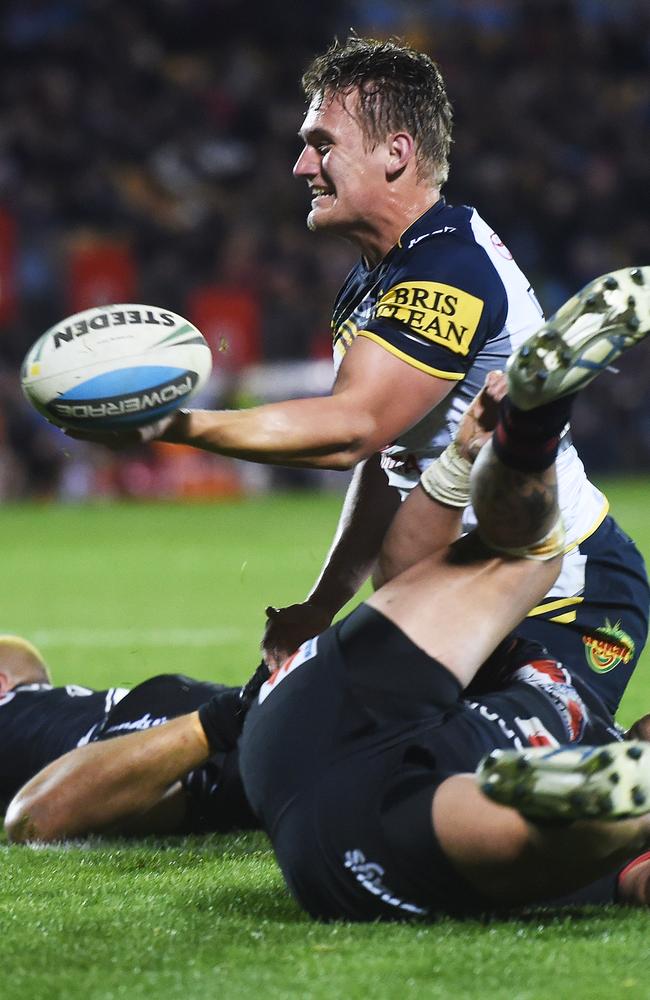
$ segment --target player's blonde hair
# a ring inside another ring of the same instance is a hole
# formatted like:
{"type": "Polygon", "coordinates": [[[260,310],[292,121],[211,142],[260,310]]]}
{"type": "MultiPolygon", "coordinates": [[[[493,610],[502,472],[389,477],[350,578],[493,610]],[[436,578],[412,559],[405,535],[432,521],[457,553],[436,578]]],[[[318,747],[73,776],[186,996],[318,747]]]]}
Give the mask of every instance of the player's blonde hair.
{"type": "Polygon", "coordinates": [[[360,124],[370,149],[390,133],[404,129],[411,134],[415,142],[419,177],[432,176],[436,184],[443,185],[447,178],[453,114],[441,73],[436,63],[427,55],[398,40],[379,40],[351,35],[342,45],[335,41],[326,52],[312,60],[302,79],[303,90],[308,101],[357,90],[359,97],[360,124]]]}
{"type": "Polygon", "coordinates": [[[50,682],[50,677],[49,669],[41,653],[33,643],[21,636],[9,634],[0,634],[0,671],[4,669],[15,675],[17,679],[34,682],[50,682]]]}

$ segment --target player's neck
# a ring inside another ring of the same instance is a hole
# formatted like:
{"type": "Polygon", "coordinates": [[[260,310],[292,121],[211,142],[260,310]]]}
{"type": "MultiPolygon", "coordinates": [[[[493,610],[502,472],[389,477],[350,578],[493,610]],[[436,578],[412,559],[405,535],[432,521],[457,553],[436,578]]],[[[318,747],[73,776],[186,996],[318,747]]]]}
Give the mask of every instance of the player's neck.
{"type": "Polygon", "coordinates": [[[350,239],[359,249],[366,265],[370,269],[374,268],[400,240],[402,234],[440,199],[440,191],[436,188],[422,188],[418,186],[406,197],[401,195],[387,198],[385,202],[365,230],[356,234],[350,234],[350,239]]]}

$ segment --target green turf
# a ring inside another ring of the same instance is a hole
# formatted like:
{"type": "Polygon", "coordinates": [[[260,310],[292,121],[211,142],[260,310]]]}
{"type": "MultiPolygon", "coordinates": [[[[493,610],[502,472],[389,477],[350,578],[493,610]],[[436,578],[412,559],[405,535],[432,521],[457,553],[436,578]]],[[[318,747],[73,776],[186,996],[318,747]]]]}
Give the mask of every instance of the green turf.
{"type": "MultiPolygon", "coordinates": [[[[571,1000],[650,996],[646,973],[650,914],[605,910],[487,924],[446,921],[432,926],[319,926],[306,920],[288,897],[264,837],[257,835],[147,842],[139,846],[91,841],[65,848],[10,849],[0,844],[0,999],[5,1000],[112,1000],[155,996],[161,1000],[251,997],[351,998],[412,996],[488,1000],[571,1000]]],[[[55,670],[56,680],[101,684],[132,683],[158,670],[184,670],[199,676],[238,681],[255,665],[265,605],[299,599],[318,568],[337,514],[337,497],[296,496],[204,506],[3,507],[0,516],[3,615],[0,631],[18,631],[40,642],[55,670]]],[[[647,480],[609,486],[613,509],[650,555],[650,531],[644,513],[647,480]]],[[[650,703],[648,668],[641,665],[623,707],[627,719],[650,703]]]]}

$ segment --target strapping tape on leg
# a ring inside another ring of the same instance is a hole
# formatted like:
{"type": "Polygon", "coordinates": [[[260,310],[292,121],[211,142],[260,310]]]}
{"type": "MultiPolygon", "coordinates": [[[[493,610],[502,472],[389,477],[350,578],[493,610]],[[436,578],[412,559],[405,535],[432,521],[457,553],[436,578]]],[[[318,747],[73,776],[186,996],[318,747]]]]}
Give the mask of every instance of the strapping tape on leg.
{"type": "Polygon", "coordinates": [[[564,526],[561,516],[559,516],[554,526],[542,539],[528,546],[516,547],[507,547],[494,544],[478,526],[478,533],[482,540],[488,547],[496,552],[520,558],[538,561],[547,561],[564,553],[566,540],[564,526]]]}

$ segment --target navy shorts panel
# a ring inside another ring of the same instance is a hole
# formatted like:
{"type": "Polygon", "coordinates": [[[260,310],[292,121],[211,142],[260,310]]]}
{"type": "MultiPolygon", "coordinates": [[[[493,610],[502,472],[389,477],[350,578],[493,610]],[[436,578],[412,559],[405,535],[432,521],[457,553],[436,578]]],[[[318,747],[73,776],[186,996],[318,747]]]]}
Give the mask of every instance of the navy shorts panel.
{"type": "Polygon", "coordinates": [[[650,591],[643,557],[634,543],[621,529],[613,518],[607,517],[595,533],[580,545],[580,553],[586,557],[584,591],[580,602],[555,608],[524,620],[516,630],[519,634],[542,643],[554,658],[561,660],[574,676],[579,677],[599,696],[610,712],[615,713],[647,639],[650,591]]]}
{"type": "Polygon", "coordinates": [[[298,902],[311,916],[323,920],[409,920],[427,917],[436,909],[445,911],[454,874],[436,842],[431,823],[431,805],[435,789],[444,776],[427,771],[417,774],[417,789],[413,787],[410,771],[396,777],[399,785],[406,781],[408,795],[418,794],[413,806],[408,796],[401,797],[388,821],[389,829],[385,831],[381,820],[385,786],[400,768],[398,762],[404,750],[391,760],[390,752],[379,755],[360,753],[356,758],[332,764],[319,775],[312,787],[303,791],[289,806],[277,827],[273,841],[276,856],[288,886],[298,902]],[[411,864],[406,866],[396,852],[402,847],[400,839],[393,846],[390,837],[393,814],[398,828],[402,820],[418,819],[409,846],[411,864]]]}
{"type": "Polygon", "coordinates": [[[411,721],[426,719],[456,704],[461,692],[460,682],[447,668],[416,645],[392,622],[374,608],[363,604],[336,627],[341,653],[344,658],[351,692],[368,708],[382,718],[386,717],[396,722],[401,719],[411,721]]]}

